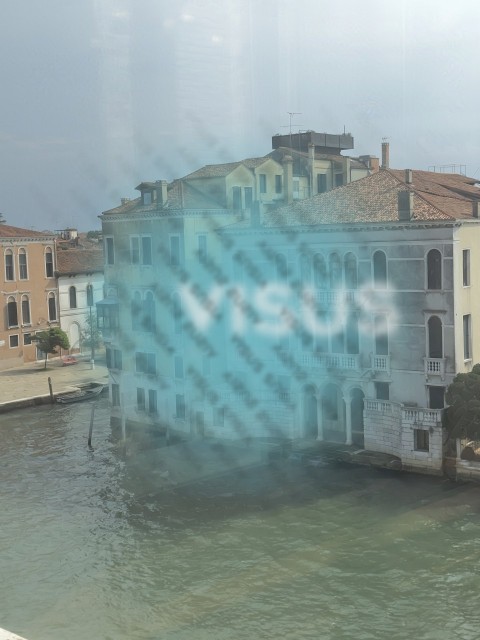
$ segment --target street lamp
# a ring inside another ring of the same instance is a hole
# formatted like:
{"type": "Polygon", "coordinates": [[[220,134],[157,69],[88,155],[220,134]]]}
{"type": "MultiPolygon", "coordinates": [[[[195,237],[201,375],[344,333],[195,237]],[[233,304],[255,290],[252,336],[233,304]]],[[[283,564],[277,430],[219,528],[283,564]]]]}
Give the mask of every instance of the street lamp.
{"type": "Polygon", "coordinates": [[[94,347],[94,336],[92,318],[93,296],[93,286],[89,283],[86,288],[87,298],[87,304],[89,308],[90,318],[90,330],[91,352],[91,358],[90,362],[92,370],[95,366],[94,361],[95,354],[94,347]]]}

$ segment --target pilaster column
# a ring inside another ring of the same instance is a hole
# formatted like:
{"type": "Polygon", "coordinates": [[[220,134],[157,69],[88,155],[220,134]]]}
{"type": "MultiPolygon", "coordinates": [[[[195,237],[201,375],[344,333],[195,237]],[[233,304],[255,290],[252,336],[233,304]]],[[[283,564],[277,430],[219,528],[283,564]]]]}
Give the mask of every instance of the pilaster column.
{"type": "Polygon", "coordinates": [[[351,403],[351,399],[349,396],[345,397],[344,395],[344,399],[346,410],[346,440],[345,444],[350,445],[352,444],[352,424],[351,403]]]}
{"type": "Polygon", "coordinates": [[[317,404],[317,441],[323,441],[324,437],[323,436],[323,418],[322,403],[322,399],[321,394],[317,392],[315,396],[317,404]]]}

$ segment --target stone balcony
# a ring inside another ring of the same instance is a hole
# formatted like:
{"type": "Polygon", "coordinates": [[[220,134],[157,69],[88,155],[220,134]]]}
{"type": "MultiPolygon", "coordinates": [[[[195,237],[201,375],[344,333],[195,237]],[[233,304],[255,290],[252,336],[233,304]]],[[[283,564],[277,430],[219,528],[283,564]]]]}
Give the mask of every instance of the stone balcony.
{"type": "Polygon", "coordinates": [[[324,353],[320,353],[318,354],[302,354],[300,358],[300,363],[303,367],[323,370],[330,369],[346,370],[359,371],[361,367],[360,364],[360,354],[346,354],[324,353]]]}
{"type": "Polygon", "coordinates": [[[434,377],[440,377],[442,381],[446,379],[445,378],[446,358],[424,358],[425,370],[425,374],[427,378],[434,377]]]}

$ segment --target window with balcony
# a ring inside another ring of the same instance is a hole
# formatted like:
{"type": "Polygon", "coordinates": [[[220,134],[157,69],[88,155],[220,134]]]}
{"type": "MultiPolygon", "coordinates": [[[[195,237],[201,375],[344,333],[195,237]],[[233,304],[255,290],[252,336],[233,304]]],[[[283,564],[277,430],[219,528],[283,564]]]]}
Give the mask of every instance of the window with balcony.
{"type": "Polygon", "coordinates": [[[22,321],[23,325],[30,325],[31,323],[30,305],[30,301],[27,295],[22,295],[21,301],[22,317],[22,321]]]}
{"type": "Polygon", "coordinates": [[[388,355],[389,351],[388,336],[388,326],[387,319],[386,315],[377,315],[374,319],[374,327],[375,349],[375,355],[388,355]]]}
{"type": "Polygon", "coordinates": [[[329,277],[330,289],[337,289],[341,288],[342,284],[342,268],[340,259],[339,255],[335,253],[330,256],[329,261],[329,277]]]}
{"type": "Polygon", "coordinates": [[[442,322],[438,316],[431,316],[428,321],[428,342],[429,352],[428,354],[429,358],[434,358],[439,359],[443,358],[443,337],[442,322]]]}
{"type": "Polygon", "coordinates": [[[356,289],[358,284],[357,265],[357,261],[355,255],[352,253],[347,253],[344,260],[345,278],[345,285],[346,289],[356,289]]]}
{"type": "Polygon", "coordinates": [[[51,248],[47,247],[45,251],[45,273],[47,278],[53,278],[54,276],[53,253],[51,248]]]}
{"type": "Polygon", "coordinates": [[[320,254],[316,254],[313,259],[313,264],[314,284],[317,289],[325,289],[327,280],[326,265],[324,257],[320,254]]]}
{"type": "Polygon", "coordinates": [[[27,255],[25,249],[21,248],[18,255],[19,267],[19,276],[21,280],[28,280],[27,255]]]}
{"type": "Polygon", "coordinates": [[[388,401],[389,399],[389,383],[383,382],[375,382],[375,387],[376,399],[388,401]]]}
{"type": "Polygon", "coordinates": [[[431,249],[427,255],[427,288],[430,290],[440,290],[442,287],[442,257],[440,251],[436,249],[431,249]]]}
{"type": "Polygon", "coordinates": [[[14,258],[12,249],[7,249],[4,254],[5,258],[5,281],[12,281],[15,279],[14,268],[14,258]]]}

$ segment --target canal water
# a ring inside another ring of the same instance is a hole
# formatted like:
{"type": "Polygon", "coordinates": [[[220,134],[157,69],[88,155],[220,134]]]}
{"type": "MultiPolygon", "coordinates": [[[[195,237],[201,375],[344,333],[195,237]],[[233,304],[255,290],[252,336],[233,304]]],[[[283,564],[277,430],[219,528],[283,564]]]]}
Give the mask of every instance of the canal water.
{"type": "Polygon", "coordinates": [[[92,453],[86,447],[91,405],[38,407],[0,416],[0,625],[33,640],[198,640],[315,639],[478,639],[480,635],[480,486],[453,484],[446,480],[332,465],[306,468],[292,461],[270,466],[259,466],[202,481],[176,485],[161,470],[145,469],[140,474],[111,438],[107,405],[101,401],[96,411],[92,453]],[[150,486],[145,481],[150,472],[165,481],[150,486]]]}

